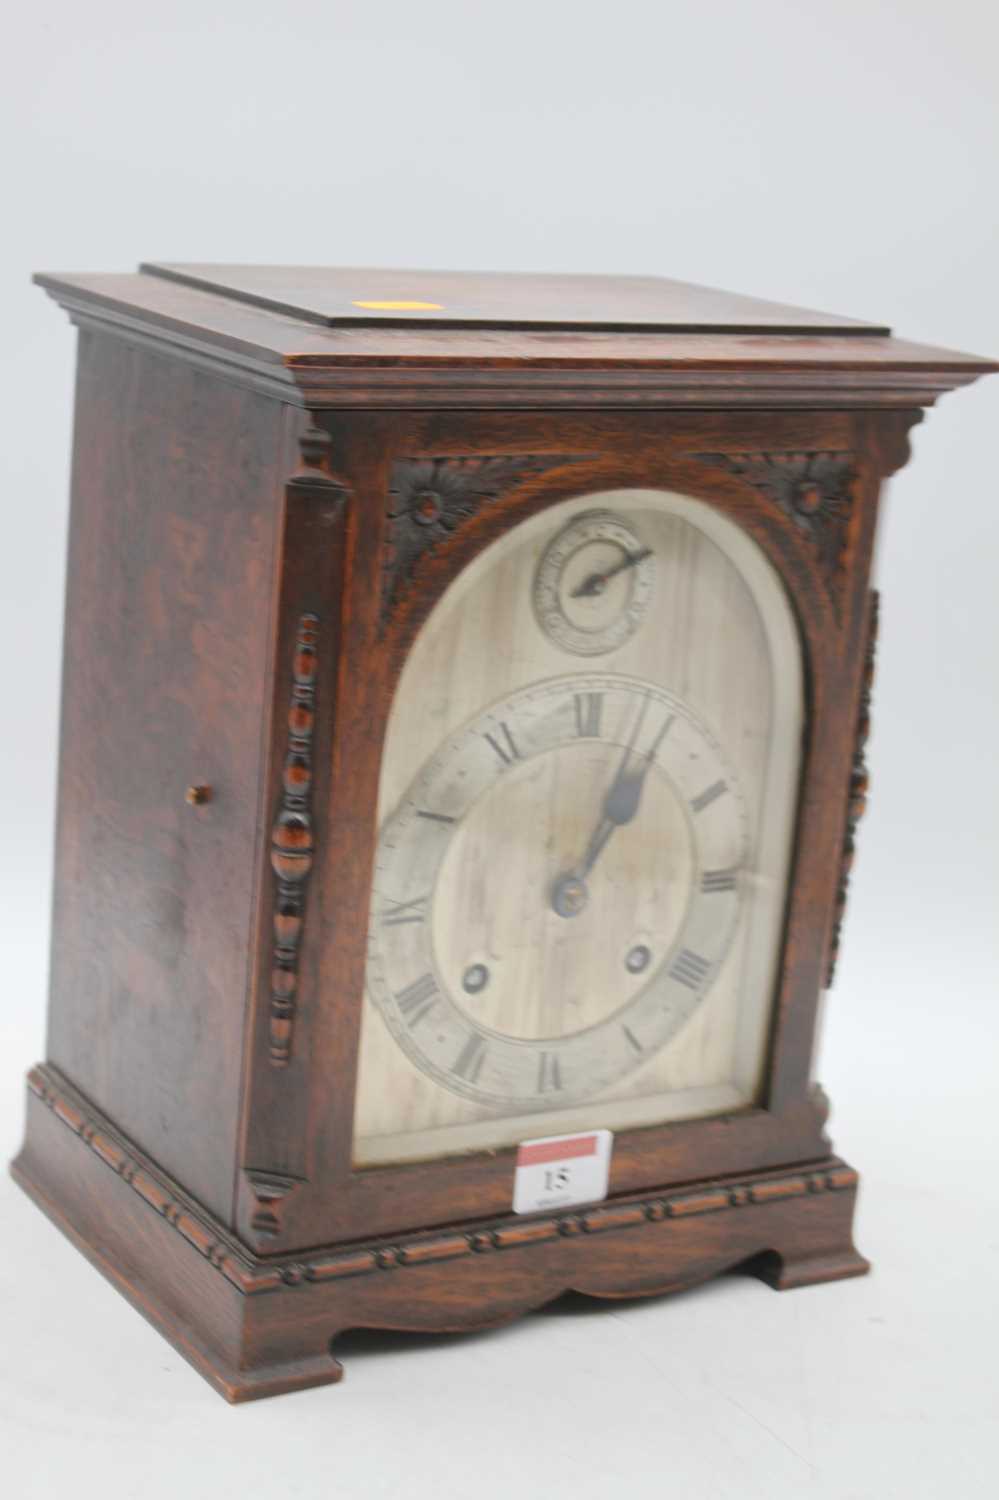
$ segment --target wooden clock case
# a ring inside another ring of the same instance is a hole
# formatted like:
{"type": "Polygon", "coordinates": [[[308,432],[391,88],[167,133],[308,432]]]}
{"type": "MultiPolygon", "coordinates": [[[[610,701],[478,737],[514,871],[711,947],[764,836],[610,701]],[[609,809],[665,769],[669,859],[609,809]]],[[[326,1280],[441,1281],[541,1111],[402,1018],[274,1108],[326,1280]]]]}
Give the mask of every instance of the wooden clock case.
{"type": "Polygon", "coordinates": [[[12,1171],[42,1209],[227,1398],[235,1401],[339,1379],[330,1341],[347,1326],[458,1331],[501,1322],[571,1289],[608,1298],[670,1291],[748,1261],[780,1289],[866,1271],[851,1237],[857,1174],[829,1152],[823,1094],[810,1080],[817,1004],[834,963],[855,829],[865,798],[864,752],[877,613],[869,579],[881,482],[907,460],[907,434],[923,406],[997,365],[895,340],[883,329],[662,281],[162,266],[134,275],[39,276],[80,327],[48,1061],[29,1074],[27,1141],[12,1171]],[[511,1215],[513,1150],[359,1171],[352,1168],[353,1105],[381,746],[395,682],[418,627],[449,582],[484,546],[518,521],[567,497],[621,486],[663,487],[706,500],[744,527],[780,572],[798,620],[806,669],[807,725],[791,885],[765,1086],[756,1108],[617,1135],[607,1202],[558,1214],[511,1215]],[[435,307],[358,309],[355,302],[402,297],[435,307]]]}

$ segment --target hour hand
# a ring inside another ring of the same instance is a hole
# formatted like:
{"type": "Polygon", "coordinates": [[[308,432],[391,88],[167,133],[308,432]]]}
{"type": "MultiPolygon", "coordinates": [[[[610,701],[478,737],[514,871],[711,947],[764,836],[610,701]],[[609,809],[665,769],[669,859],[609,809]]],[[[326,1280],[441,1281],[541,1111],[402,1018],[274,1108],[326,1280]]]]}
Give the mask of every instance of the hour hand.
{"type": "Polygon", "coordinates": [[[641,772],[635,772],[628,780],[622,781],[619,775],[605,799],[603,811],[582,858],[576,867],[558,879],[552,889],[552,904],[555,911],[562,916],[575,916],[588,901],[586,878],[617,827],[632,820],[637,810],[641,791],[641,772]],[[611,794],[617,792],[613,800],[611,794]]]}
{"type": "Polygon", "coordinates": [[[641,763],[630,770],[625,764],[620,767],[604,798],[601,817],[591,838],[578,869],[578,873],[582,878],[590,872],[616,828],[632,822],[639,809],[644,782],[651,763],[650,759],[643,759],[641,763]]]}
{"type": "Polygon", "coordinates": [[[601,818],[590,839],[584,854],[576,872],[580,878],[589,873],[618,824],[605,814],[601,818]]]}

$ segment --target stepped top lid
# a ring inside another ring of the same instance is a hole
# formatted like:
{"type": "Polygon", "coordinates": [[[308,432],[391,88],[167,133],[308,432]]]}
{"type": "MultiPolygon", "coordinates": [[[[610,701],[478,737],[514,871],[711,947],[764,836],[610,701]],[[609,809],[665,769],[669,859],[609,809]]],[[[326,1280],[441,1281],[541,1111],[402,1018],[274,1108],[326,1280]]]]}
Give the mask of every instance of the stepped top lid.
{"type": "Polygon", "coordinates": [[[143,274],[159,277],[325,327],[426,325],[442,328],[475,328],[652,331],[668,333],[752,333],[830,335],[887,335],[887,327],[654,276],[567,275],[326,267],[183,264],[151,262],[140,267],[143,274]]]}

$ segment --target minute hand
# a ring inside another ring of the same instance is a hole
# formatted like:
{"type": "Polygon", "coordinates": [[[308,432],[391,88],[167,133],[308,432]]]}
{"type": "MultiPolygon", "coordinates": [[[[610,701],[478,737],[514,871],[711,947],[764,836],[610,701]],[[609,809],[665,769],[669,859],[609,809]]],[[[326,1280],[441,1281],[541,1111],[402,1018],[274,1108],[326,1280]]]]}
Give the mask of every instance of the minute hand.
{"type": "Polygon", "coordinates": [[[639,810],[644,784],[656,753],[672,722],[672,716],[667,718],[648,751],[636,756],[634,748],[646,715],[650,699],[646,696],[615,776],[604,796],[600,819],[590,840],[577,872],[580,877],[585,877],[592,869],[615,829],[633,821],[639,810]]]}

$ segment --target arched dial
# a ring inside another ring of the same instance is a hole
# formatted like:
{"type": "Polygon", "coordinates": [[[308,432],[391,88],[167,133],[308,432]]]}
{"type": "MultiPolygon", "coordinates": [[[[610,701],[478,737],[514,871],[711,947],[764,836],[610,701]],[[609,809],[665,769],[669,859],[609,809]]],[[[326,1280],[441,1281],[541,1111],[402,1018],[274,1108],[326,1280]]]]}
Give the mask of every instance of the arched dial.
{"type": "Polygon", "coordinates": [[[605,654],[622,646],[638,629],[646,617],[655,579],[656,561],[653,549],[646,544],[631,524],[610,510],[589,510],[576,515],[550,540],[537,565],[533,592],[535,613],[542,630],[559,648],[576,655],[590,656],[605,654]]]}
{"type": "Polygon", "coordinates": [[[490,1106],[548,1109],[590,1096],[647,1063],[682,1027],[712,986],[736,928],[747,841],[745,808],[735,776],[713,734],[678,697],[644,680],[619,675],[575,674],[538,682],[503,699],[450,736],[422,769],[383,828],[376,861],[369,967],[369,988],[392,1033],[416,1065],[452,1092],[490,1106]]]}

